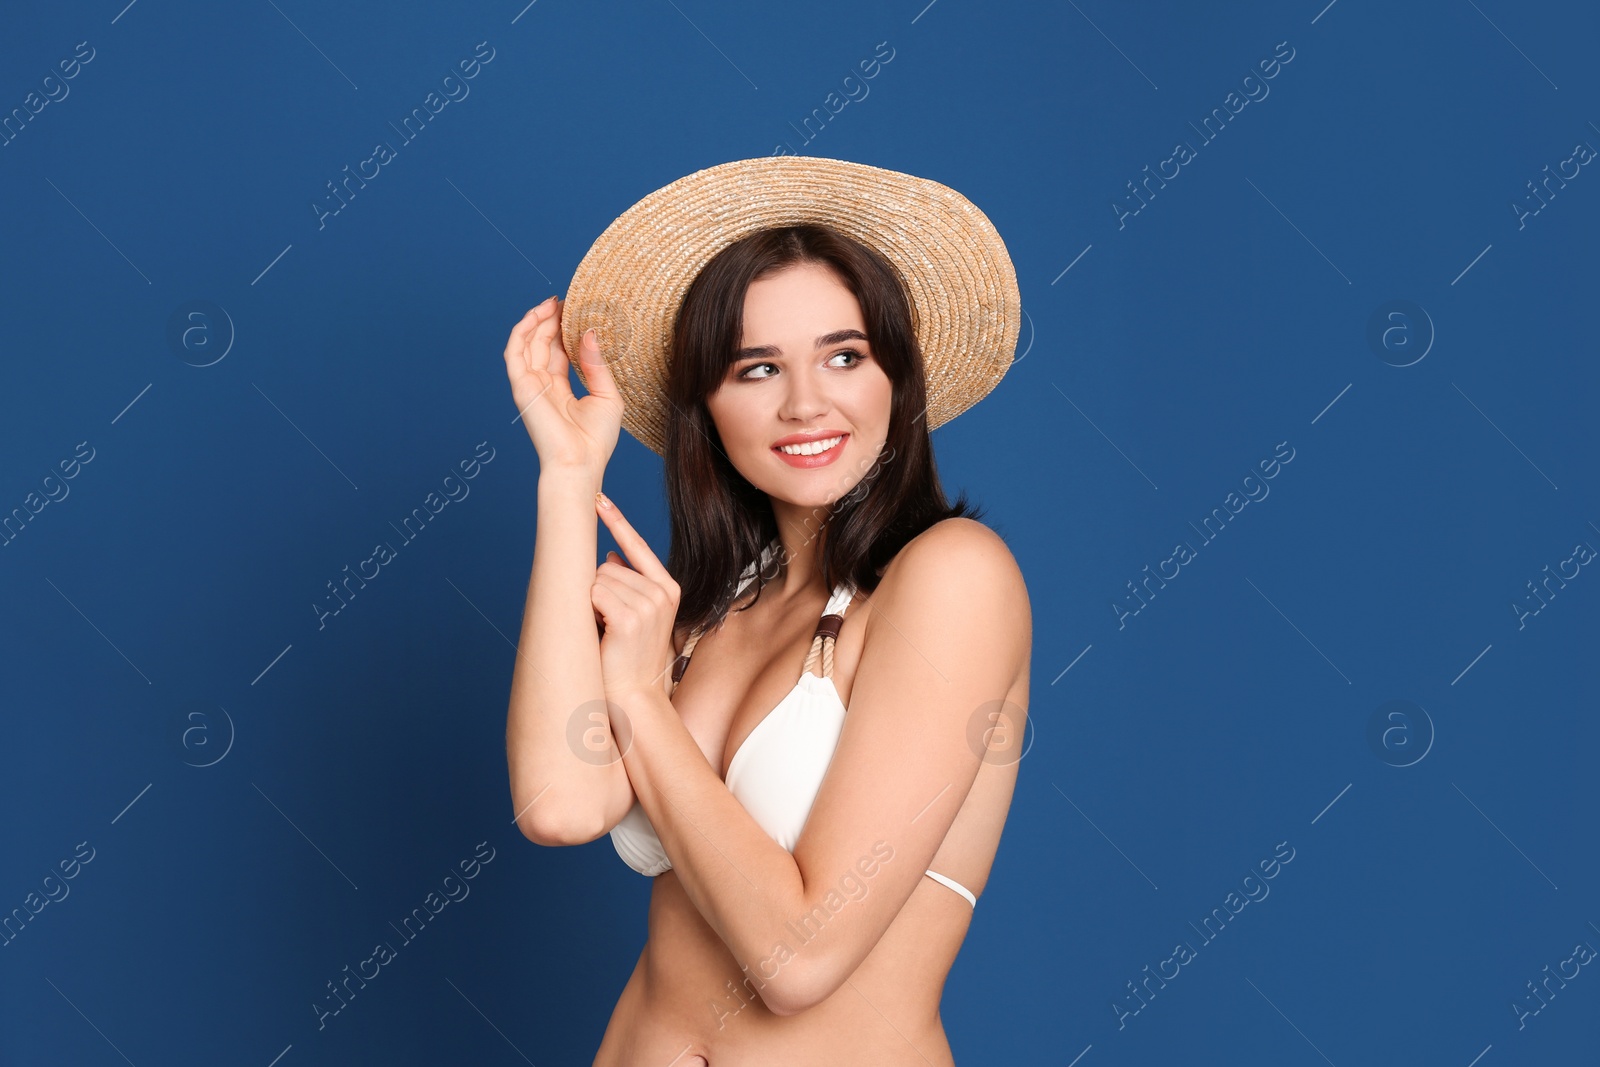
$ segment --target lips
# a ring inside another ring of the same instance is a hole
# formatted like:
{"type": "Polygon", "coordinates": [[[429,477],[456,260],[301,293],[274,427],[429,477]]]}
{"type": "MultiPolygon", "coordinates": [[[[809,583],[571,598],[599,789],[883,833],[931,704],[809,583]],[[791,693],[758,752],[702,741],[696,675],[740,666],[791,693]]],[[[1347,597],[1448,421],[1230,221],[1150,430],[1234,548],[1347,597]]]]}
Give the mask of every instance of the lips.
{"type": "MultiPolygon", "coordinates": [[[[781,460],[793,467],[801,469],[808,469],[828,465],[837,459],[848,442],[850,434],[842,433],[810,438],[811,441],[826,440],[837,437],[836,443],[826,450],[812,455],[796,455],[785,452],[777,445],[773,446],[772,451],[781,460]]],[[[809,439],[801,438],[799,440],[784,442],[786,444],[803,444],[809,439]]]]}

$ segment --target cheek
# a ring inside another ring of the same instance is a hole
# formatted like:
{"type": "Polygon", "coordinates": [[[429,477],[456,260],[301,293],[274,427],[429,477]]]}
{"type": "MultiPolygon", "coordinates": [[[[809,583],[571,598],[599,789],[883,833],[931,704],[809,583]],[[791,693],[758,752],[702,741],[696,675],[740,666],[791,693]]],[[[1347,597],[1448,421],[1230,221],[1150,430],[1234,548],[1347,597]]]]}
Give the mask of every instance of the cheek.
{"type": "Polygon", "coordinates": [[[858,398],[857,409],[861,415],[862,422],[886,429],[889,422],[893,397],[893,384],[881,371],[866,383],[858,398]]]}
{"type": "Polygon", "coordinates": [[[725,447],[731,451],[764,447],[759,430],[762,423],[759,413],[751,410],[747,406],[736,403],[714,403],[708,398],[707,409],[725,447]]]}

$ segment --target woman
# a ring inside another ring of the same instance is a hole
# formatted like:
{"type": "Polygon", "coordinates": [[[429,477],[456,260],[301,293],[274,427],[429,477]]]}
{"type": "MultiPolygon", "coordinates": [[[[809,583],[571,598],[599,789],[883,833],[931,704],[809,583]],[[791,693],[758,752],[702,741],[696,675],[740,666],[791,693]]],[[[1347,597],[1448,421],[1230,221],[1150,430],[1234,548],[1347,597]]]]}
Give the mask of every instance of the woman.
{"type": "Polygon", "coordinates": [[[511,388],[540,459],[537,540],[506,732],[517,824],[540,845],[584,844],[607,832],[625,862],[653,878],[647,942],[618,1001],[594,1065],[953,1064],[938,1011],[943,986],[988,877],[1012,795],[1028,691],[1031,613],[1024,581],[1003,541],[939,488],[928,432],[990,391],[1011,360],[1021,305],[1010,260],[988,220],[957,193],[927,180],[835,160],[771,156],[702,170],[653,193],[612,224],[579,266],[565,303],[552,297],[516,324],[505,352],[511,388]],[[599,487],[621,425],[665,457],[672,540],[665,566],[599,487]],[[599,516],[621,547],[592,574],[599,516]],[[589,395],[575,399],[566,378],[572,350],[589,395]]]}

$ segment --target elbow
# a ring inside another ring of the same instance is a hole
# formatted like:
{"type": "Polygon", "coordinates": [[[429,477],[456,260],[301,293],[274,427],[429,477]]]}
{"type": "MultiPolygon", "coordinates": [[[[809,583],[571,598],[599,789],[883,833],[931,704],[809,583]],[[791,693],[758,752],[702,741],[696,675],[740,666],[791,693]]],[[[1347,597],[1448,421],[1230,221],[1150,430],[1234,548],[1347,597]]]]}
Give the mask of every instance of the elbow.
{"type": "Polygon", "coordinates": [[[759,991],[765,1005],[775,1015],[785,1017],[799,1014],[820,1004],[831,996],[843,983],[843,975],[835,979],[824,961],[806,961],[810,966],[802,966],[798,955],[784,947],[789,962],[780,962],[786,955],[761,961],[766,967],[776,962],[781,969],[759,991]]]}
{"type": "Polygon", "coordinates": [[[812,1006],[812,1002],[800,990],[796,989],[794,983],[785,983],[779,984],[769,983],[759,991],[764,1004],[773,1015],[781,1017],[793,1016],[802,1012],[812,1006]]]}
{"type": "Polygon", "coordinates": [[[517,827],[528,840],[535,844],[551,847],[569,846],[583,844],[593,840],[598,836],[586,822],[581,824],[558,804],[539,803],[530,803],[516,818],[517,827]]]}
{"type": "Polygon", "coordinates": [[[549,847],[555,847],[570,844],[558,827],[553,826],[527,815],[517,818],[517,825],[525,837],[532,843],[549,847]]]}

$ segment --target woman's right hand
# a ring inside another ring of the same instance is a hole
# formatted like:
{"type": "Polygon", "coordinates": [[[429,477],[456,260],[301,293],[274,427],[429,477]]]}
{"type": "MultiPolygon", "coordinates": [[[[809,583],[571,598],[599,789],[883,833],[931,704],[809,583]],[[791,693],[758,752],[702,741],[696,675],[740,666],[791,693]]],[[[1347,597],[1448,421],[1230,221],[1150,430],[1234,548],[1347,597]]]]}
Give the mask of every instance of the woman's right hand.
{"type": "Polygon", "coordinates": [[[619,437],[624,402],[600,353],[593,330],[585,333],[580,350],[590,388],[587,396],[576,398],[569,382],[570,363],[561,338],[561,301],[554,297],[533,308],[512,329],[504,355],[513,397],[539,457],[541,471],[554,467],[589,470],[597,488],[619,437]]]}

